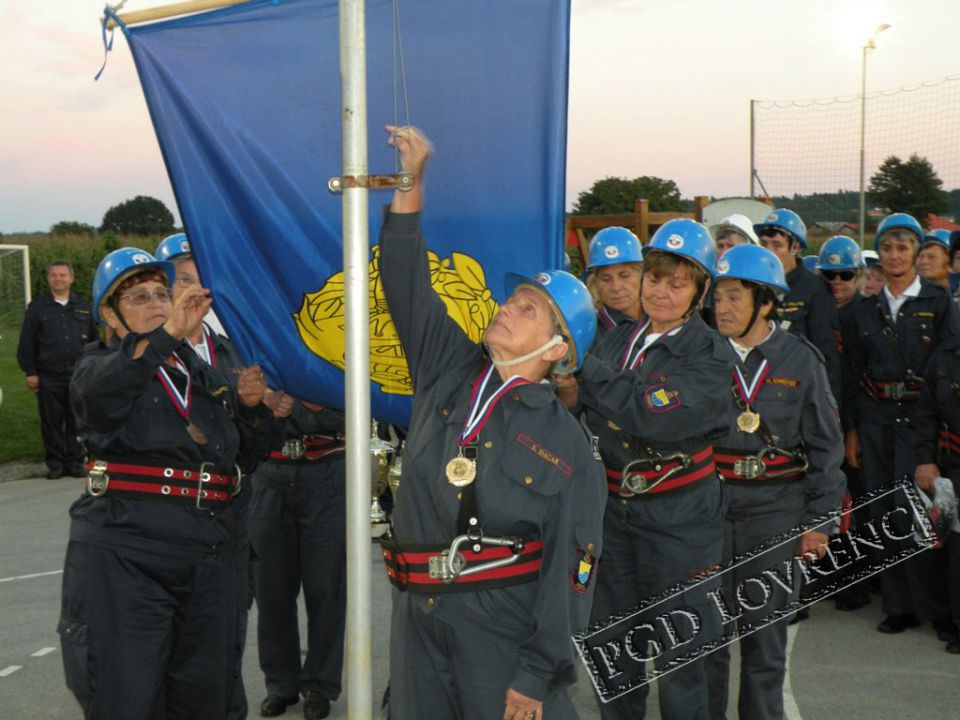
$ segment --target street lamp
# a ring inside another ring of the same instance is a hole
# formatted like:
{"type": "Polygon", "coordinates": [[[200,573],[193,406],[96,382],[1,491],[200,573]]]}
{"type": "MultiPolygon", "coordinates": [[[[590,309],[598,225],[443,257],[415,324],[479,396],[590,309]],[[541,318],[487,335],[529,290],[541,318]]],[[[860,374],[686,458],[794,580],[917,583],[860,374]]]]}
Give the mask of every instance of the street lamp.
{"type": "Polygon", "coordinates": [[[866,104],[865,100],[866,80],[866,69],[868,52],[876,48],[876,36],[892,26],[885,23],[877,26],[862,48],[862,65],[860,107],[860,174],[859,223],[859,239],[862,252],[865,241],[865,118],[866,104]]]}

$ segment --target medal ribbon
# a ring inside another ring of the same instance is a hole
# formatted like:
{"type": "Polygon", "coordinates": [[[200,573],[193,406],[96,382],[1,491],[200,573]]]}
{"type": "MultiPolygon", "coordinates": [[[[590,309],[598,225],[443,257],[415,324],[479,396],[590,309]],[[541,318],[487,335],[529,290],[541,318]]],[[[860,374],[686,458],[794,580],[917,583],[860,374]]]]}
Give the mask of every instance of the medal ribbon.
{"type": "Polygon", "coordinates": [[[184,419],[189,421],[190,408],[191,404],[191,382],[190,375],[185,365],[175,353],[171,355],[177,368],[185,374],[186,378],[185,392],[182,395],[171,379],[163,365],[160,366],[156,374],[161,383],[164,387],[172,403],[179,413],[184,419]]]}
{"type": "Polygon", "coordinates": [[[765,358],[758,368],[749,386],[745,380],[739,366],[735,367],[735,377],[734,377],[739,395],[748,406],[752,404],[756,397],[763,382],[769,371],[769,363],[765,358]]]}
{"type": "Polygon", "coordinates": [[[606,306],[603,306],[598,314],[602,323],[609,329],[615,327],[616,323],[610,314],[606,306]]]}
{"type": "Polygon", "coordinates": [[[208,357],[208,364],[215,368],[217,367],[217,362],[213,344],[212,342],[212,338],[205,325],[202,326],[203,334],[203,341],[206,346],[208,357]]]}
{"type": "Polygon", "coordinates": [[[473,387],[467,419],[461,431],[457,444],[461,447],[471,443],[475,440],[491,415],[494,408],[501,398],[514,388],[524,384],[529,384],[529,380],[517,375],[511,377],[492,395],[485,402],[481,404],[484,393],[495,368],[492,363],[488,363],[486,370],[477,378],[473,387]]]}
{"type": "Polygon", "coordinates": [[[648,320],[636,328],[632,334],[626,350],[621,361],[621,369],[636,369],[642,362],[645,355],[644,351],[637,353],[636,357],[633,357],[638,343],[642,345],[642,340],[652,321],[648,320]]]}

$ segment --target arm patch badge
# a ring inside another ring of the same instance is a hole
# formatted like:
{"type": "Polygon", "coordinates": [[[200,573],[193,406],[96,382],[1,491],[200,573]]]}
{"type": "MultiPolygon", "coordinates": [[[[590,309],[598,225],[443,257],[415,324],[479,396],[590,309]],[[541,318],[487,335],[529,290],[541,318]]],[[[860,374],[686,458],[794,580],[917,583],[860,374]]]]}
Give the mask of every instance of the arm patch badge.
{"type": "Polygon", "coordinates": [[[680,406],[679,392],[668,390],[662,385],[657,385],[647,389],[644,394],[644,402],[648,410],[655,413],[660,413],[665,412],[680,406]]]}
{"type": "Polygon", "coordinates": [[[578,556],[577,567],[572,578],[572,583],[575,591],[579,593],[584,593],[587,589],[594,572],[596,564],[596,560],[591,554],[589,550],[577,549],[578,556]]]}

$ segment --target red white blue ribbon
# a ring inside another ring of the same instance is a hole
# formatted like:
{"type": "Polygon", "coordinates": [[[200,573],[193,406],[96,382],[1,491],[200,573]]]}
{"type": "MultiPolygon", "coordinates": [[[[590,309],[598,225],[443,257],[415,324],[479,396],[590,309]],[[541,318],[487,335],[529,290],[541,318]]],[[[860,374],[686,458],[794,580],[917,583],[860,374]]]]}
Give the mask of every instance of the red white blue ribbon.
{"type": "Polygon", "coordinates": [[[735,367],[735,380],[739,394],[747,405],[751,405],[754,401],[763,382],[769,371],[769,366],[768,362],[765,358],[758,368],[751,382],[747,383],[741,371],[739,366],[735,367]]]}
{"type": "Polygon", "coordinates": [[[192,392],[191,391],[192,385],[189,372],[182,360],[174,352],[171,356],[177,369],[184,373],[186,380],[185,391],[181,393],[170,377],[166,369],[161,365],[156,373],[158,378],[165,389],[171,401],[178,412],[184,419],[189,419],[192,392]]]}
{"type": "Polygon", "coordinates": [[[481,403],[487,386],[495,369],[493,363],[488,363],[486,368],[475,381],[471,397],[467,418],[461,431],[458,441],[458,445],[463,446],[472,443],[478,436],[480,432],[492,414],[494,408],[501,398],[513,389],[530,381],[518,375],[512,376],[493,394],[486,401],[481,403]]]}
{"type": "Polygon", "coordinates": [[[621,362],[621,369],[636,369],[643,361],[645,354],[645,350],[636,353],[638,342],[643,347],[642,341],[652,321],[648,320],[644,324],[639,324],[632,334],[621,362]]]}

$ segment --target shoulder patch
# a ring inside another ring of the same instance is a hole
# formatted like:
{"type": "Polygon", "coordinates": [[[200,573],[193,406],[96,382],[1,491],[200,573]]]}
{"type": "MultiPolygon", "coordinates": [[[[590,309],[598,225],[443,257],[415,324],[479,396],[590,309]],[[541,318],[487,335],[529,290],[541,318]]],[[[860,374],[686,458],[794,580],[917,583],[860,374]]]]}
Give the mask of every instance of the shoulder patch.
{"type": "Polygon", "coordinates": [[[593,576],[596,563],[596,558],[593,557],[589,549],[585,550],[578,547],[577,552],[577,561],[576,568],[571,579],[575,591],[582,594],[586,591],[593,576]]]}
{"type": "Polygon", "coordinates": [[[679,392],[668,390],[664,385],[657,385],[648,388],[644,394],[644,401],[646,406],[651,412],[658,413],[665,412],[680,406],[679,392]]]}
{"type": "Polygon", "coordinates": [[[572,468],[563,458],[544,447],[539,443],[526,434],[522,433],[516,437],[516,442],[530,450],[533,454],[557,468],[564,476],[569,477],[572,473],[572,468]]]}

